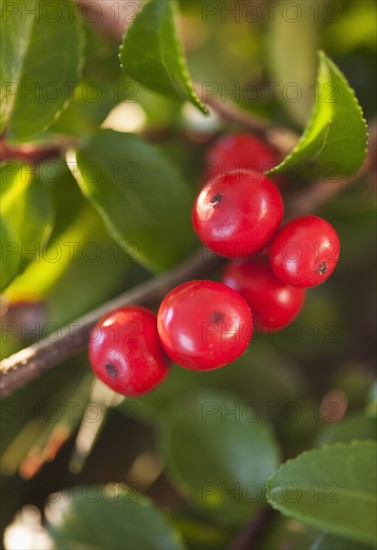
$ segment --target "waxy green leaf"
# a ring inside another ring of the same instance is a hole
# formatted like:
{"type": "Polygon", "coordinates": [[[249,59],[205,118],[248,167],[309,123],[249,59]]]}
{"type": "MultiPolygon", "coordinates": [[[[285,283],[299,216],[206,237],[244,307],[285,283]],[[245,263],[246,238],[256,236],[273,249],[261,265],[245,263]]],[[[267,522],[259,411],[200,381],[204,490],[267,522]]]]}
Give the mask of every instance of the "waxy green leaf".
{"type": "Polygon", "coordinates": [[[376,480],[377,444],[372,441],[358,441],[348,444],[335,444],[326,446],[318,450],[308,451],[282,465],[278,471],[271,476],[267,483],[267,496],[270,504],[284,514],[328,532],[364,543],[376,544],[375,519],[377,515],[376,480]]]}
{"type": "Polygon", "coordinates": [[[352,89],[338,67],[321,51],[319,55],[320,60],[317,81],[314,92],[314,103],[311,115],[304,132],[298,144],[292,152],[282,163],[270,171],[270,173],[296,173],[298,165],[303,167],[309,175],[332,177],[352,174],[361,166],[366,156],[367,138],[367,127],[359,104],[352,89]]]}
{"type": "Polygon", "coordinates": [[[54,0],[47,2],[43,0],[3,0],[1,7],[1,40],[0,69],[2,76],[0,110],[0,131],[6,130],[7,138],[12,141],[25,141],[50,126],[73,97],[73,91],[81,75],[84,41],[81,20],[72,2],[67,0],[54,0]]]}
{"type": "Polygon", "coordinates": [[[193,230],[191,226],[191,208],[194,198],[193,192],[180,175],[164,156],[155,148],[134,135],[105,130],[101,130],[86,140],[76,153],[78,171],[75,175],[84,194],[100,213],[111,235],[123,247],[132,246],[135,258],[153,271],[167,269],[184,259],[193,248],[195,241],[193,230]]]}
{"type": "Polygon", "coordinates": [[[133,78],[150,89],[173,98],[189,101],[206,115],[208,110],[199,99],[193,87],[175,25],[175,4],[173,0],[151,0],[144,5],[125,35],[120,50],[120,58],[122,69],[133,78]]]}

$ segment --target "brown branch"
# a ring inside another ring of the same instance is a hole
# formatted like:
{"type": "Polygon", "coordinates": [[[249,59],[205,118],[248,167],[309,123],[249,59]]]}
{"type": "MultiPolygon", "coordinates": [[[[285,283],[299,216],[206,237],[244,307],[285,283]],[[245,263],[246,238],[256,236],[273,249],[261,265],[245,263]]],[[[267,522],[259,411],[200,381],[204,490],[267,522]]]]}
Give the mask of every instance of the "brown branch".
{"type": "Polygon", "coordinates": [[[91,330],[97,321],[112,310],[129,304],[150,305],[158,303],[170,289],[187,280],[199,278],[211,273],[223,263],[222,259],[201,249],[177,268],[172,271],[137,286],[106,303],[60,331],[56,338],[52,335],[45,339],[41,340],[3,360],[0,364],[0,394],[2,399],[39,376],[49,369],[61,363],[87,346],[91,330]]]}
{"type": "MultiPolygon", "coordinates": [[[[51,335],[48,339],[39,341],[4,360],[0,363],[0,394],[2,399],[40,375],[45,371],[61,363],[85,347],[89,338],[90,330],[99,319],[113,309],[132,303],[145,305],[158,303],[171,288],[184,281],[193,278],[201,278],[204,274],[209,273],[221,263],[221,259],[213,256],[204,260],[203,253],[195,255],[175,270],[167,274],[151,280],[128,291],[85,316],[62,331],[55,341],[51,341],[51,335]]],[[[356,180],[364,172],[370,169],[370,158],[368,157],[362,168],[356,175],[346,178],[340,178],[331,184],[318,182],[293,199],[288,205],[288,215],[311,213],[317,209],[337,193],[356,180]]],[[[238,120],[238,108],[236,107],[227,113],[238,120]]],[[[265,123],[266,131],[270,131],[270,123],[265,123]]]]}
{"type": "MultiPolygon", "coordinates": [[[[205,255],[201,249],[197,254],[191,257],[176,269],[166,274],[148,281],[107,302],[97,309],[89,313],[63,330],[55,340],[51,336],[47,339],[39,341],[4,360],[0,363],[0,395],[3,399],[16,390],[40,375],[47,370],[61,363],[85,347],[88,341],[91,329],[99,319],[112,310],[128,304],[152,305],[158,303],[170,289],[184,281],[194,278],[200,278],[214,270],[224,261],[220,258],[212,255],[205,255]]],[[[308,213],[312,213],[338,193],[356,180],[364,173],[370,169],[370,157],[368,156],[364,164],[357,174],[346,178],[340,178],[331,184],[320,182],[313,185],[291,200],[288,206],[288,216],[308,213]]]]}
{"type": "MultiPolygon", "coordinates": [[[[112,310],[129,304],[152,305],[158,303],[170,289],[184,281],[196,278],[200,278],[212,272],[222,264],[224,260],[201,250],[176,269],[159,277],[150,280],[138,286],[107,302],[97,309],[89,313],[63,330],[55,340],[51,334],[48,338],[37,342],[4,360],[0,364],[0,394],[2,399],[40,375],[47,370],[61,363],[85,347],[88,341],[91,329],[99,319],[112,310]]],[[[335,187],[319,183],[309,188],[289,205],[288,213],[312,213],[331,196],[358,178],[361,171],[355,176],[339,180],[335,187]]]]}
{"type": "Polygon", "coordinates": [[[17,160],[29,163],[30,164],[35,165],[47,160],[55,158],[63,158],[68,149],[77,146],[78,140],[70,136],[59,135],[47,142],[42,144],[30,143],[25,144],[13,145],[7,142],[4,137],[0,138],[0,162],[12,160],[17,160]]]}
{"type": "Polygon", "coordinates": [[[34,165],[52,158],[57,158],[61,156],[61,150],[59,146],[55,145],[49,145],[45,147],[41,147],[30,144],[17,146],[13,146],[7,143],[3,140],[0,140],[0,162],[3,162],[11,160],[17,160],[27,162],[34,165]]]}

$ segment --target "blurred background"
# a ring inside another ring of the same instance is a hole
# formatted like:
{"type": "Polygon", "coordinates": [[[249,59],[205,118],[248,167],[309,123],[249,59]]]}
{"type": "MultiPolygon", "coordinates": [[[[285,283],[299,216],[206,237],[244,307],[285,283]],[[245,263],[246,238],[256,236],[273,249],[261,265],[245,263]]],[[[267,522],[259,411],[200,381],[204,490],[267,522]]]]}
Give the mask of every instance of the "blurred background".
{"type": "MultiPolygon", "coordinates": [[[[44,538],[32,540],[26,525],[32,525],[36,538],[39,509],[43,519],[47,496],[78,484],[129,483],[169,511],[173,522],[181,529],[190,548],[223,548],[233,539],[240,521],[252,513],[247,504],[235,523],[224,521],[224,511],[203,510],[175,470],[173,455],[186,454],[196,465],[198,449],[205,435],[188,424],[204,403],[251,403],[254,411],[274,428],[283,460],[328,441],[376,436],[371,414],[375,393],[376,192],[375,165],[376,6],[372,1],[297,2],[208,2],[180,1],[179,24],[192,76],[223,101],[301,133],[313,102],[318,49],[322,49],[339,66],[356,93],[369,126],[372,151],[369,171],[320,209],[320,214],[334,225],[342,242],[341,258],[332,279],[309,292],[304,309],[294,324],[278,334],[255,335],[248,351],[231,366],[202,375],[175,367],[166,382],[153,393],[137,400],[121,400],[93,378],[85,352],[39,378],[1,403],[2,533],[7,526],[6,547],[15,549],[24,535],[26,548],[49,547],[44,538]],[[296,101],[295,89],[286,85],[297,82],[302,93],[296,101]],[[172,448],[172,430],[181,451],[172,448]]],[[[2,358],[86,313],[109,298],[151,277],[110,238],[97,212],[84,199],[64,161],[54,177],[46,170],[46,184],[52,188],[56,219],[50,241],[61,244],[63,255],[54,263],[43,254],[14,281],[2,298],[2,358]],[[97,243],[102,255],[93,262],[89,244],[97,243]],[[73,256],[63,243],[76,243],[73,256]]],[[[240,129],[214,114],[204,119],[191,105],[167,100],[137,84],[120,72],[118,57],[119,29],[84,21],[87,40],[84,77],[75,93],[75,99],[47,133],[80,136],[100,126],[142,134],[169,157],[196,191],[201,186],[204,153],[219,134],[240,129]],[[83,91],[93,81],[101,91],[99,99],[91,102],[83,91]]],[[[313,530],[293,521],[276,517],[259,548],[309,548],[313,530]]],[[[312,182],[292,180],[283,191],[289,199],[312,182]]],[[[204,447],[201,458],[211,460],[204,447]]]]}

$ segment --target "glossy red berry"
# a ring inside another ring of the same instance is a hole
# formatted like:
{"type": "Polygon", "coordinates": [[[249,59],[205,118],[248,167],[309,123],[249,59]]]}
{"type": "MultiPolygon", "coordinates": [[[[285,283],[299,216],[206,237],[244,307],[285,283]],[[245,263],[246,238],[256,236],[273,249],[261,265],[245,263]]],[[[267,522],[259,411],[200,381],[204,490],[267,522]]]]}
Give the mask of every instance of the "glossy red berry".
{"type": "Polygon", "coordinates": [[[208,182],[201,190],[194,204],[192,216],[193,226],[200,240],[209,248],[220,255],[232,258],[251,255],[262,248],[272,240],[281,222],[284,208],[281,195],[274,183],[260,173],[249,171],[235,171],[218,176],[208,182]]]}
{"type": "Polygon", "coordinates": [[[133,306],[115,310],[100,320],[91,334],[89,345],[89,355],[92,368],[97,376],[106,384],[116,392],[128,396],[137,396],[145,393],[156,387],[166,376],[168,372],[168,359],[165,355],[158,338],[156,317],[153,313],[142,307],[133,306]]]}
{"type": "Polygon", "coordinates": [[[306,293],[305,289],[294,287],[281,282],[272,271],[266,256],[256,259],[245,259],[229,263],[223,271],[222,282],[242,295],[252,309],[256,326],[263,331],[279,330],[289,324],[299,313],[303,305],[306,293]]]}
{"type": "Polygon", "coordinates": [[[162,345],[170,358],[179,365],[188,369],[197,370],[206,370],[213,369],[226,365],[234,360],[245,351],[252,337],[252,315],[249,307],[242,297],[234,291],[221,283],[206,280],[187,282],[175,288],[166,295],[161,304],[158,313],[158,331],[162,345]]]}
{"type": "Polygon", "coordinates": [[[237,134],[226,134],[217,139],[208,150],[205,156],[205,160],[203,173],[208,177],[212,177],[228,171],[239,170],[252,170],[256,172],[264,173],[278,164],[278,159],[274,150],[266,143],[254,136],[246,134],[239,133],[237,134]]]}
{"type": "Polygon", "coordinates": [[[340,252],[340,241],[334,228],[325,220],[316,216],[304,216],[295,219],[286,224],[276,236],[270,247],[270,258],[271,266],[275,274],[279,279],[287,284],[299,287],[312,287],[323,283],[331,274],[334,270],[338,261],[340,252]]]}

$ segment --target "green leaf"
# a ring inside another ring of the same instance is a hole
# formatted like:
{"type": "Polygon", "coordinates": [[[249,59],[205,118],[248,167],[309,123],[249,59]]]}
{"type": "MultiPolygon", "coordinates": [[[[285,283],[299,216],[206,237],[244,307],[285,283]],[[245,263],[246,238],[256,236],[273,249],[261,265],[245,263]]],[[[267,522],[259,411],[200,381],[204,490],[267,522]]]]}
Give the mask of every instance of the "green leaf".
{"type": "Polygon", "coordinates": [[[102,130],[90,137],[76,153],[77,175],[78,182],[84,194],[98,210],[105,222],[110,233],[121,246],[133,246],[136,259],[149,268],[157,270],[169,268],[187,256],[193,248],[195,240],[190,219],[191,206],[193,202],[193,192],[169,163],[155,148],[133,135],[120,133],[109,130],[102,130]]]}
{"type": "Polygon", "coordinates": [[[63,494],[64,504],[60,499],[54,504],[50,504],[46,511],[48,523],[48,529],[57,549],[78,548],[102,549],[106,548],[113,549],[129,548],[133,550],[182,550],[183,546],[178,534],[169,523],[165,516],[154,506],[150,500],[140,495],[133,488],[114,483],[106,486],[97,485],[77,487],[68,494],[63,494]]]}
{"type": "Polygon", "coordinates": [[[375,520],[376,514],[376,475],[377,445],[372,440],[347,444],[335,444],[307,452],[283,464],[278,471],[273,474],[267,483],[267,498],[271,505],[286,515],[328,532],[361,542],[374,544],[376,540],[375,520]]]}
{"type": "Polygon", "coordinates": [[[357,543],[351,540],[349,540],[325,533],[318,536],[312,545],[311,544],[310,550],[368,550],[372,547],[363,544],[357,543]]]}
{"type": "Polygon", "coordinates": [[[1,289],[5,288],[24,267],[34,258],[39,258],[42,250],[51,233],[54,215],[54,211],[49,190],[46,186],[38,180],[32,167],[23,163],[9,162],[3,164],[0,169],[0,193],[1,203],[0,208],[2,239],[1,266],[2,270],[2,282],[1,289]]]}
{"type": "Polygon", "coordinates": [[[2,44],[0,62],[2,77],[0,123],[0,132],[6,127],[8,139],[12,141],[25,141],[53,123],[73,95],[73,88],[80,76],[83,59],[83,36],[81,20],[75,10],[73,3],[63,0],[53,0],[47,3],[42,0],[28,0],[27,5],[20,0],[3,0],[1,8],[2,15],[1,24],[2,44]]]}
{"type": "Polygon", "coordinates": [[[175,4],[173,0],[149,0],[143,7],[136,17],[133,23],[126,32],[120,50],[120,59],[122,68],[126,73],[145,86],[152,90],[177,99],[188,100],[202,112],[208,115],[208,110],[201,102],[195,92],[191,82],[183,52],[177,33],[174,20],[175,12],[175,4]]]}
{"type": "Polygon", "coordinates": [[[324,53],[320,51],[319,56],[320,61],[317,82],[315,89],[315,99],[311,115],[301,139],[291,154],[279,165],[270,171],[270,173],[287,172],[298,165],[302,165],[307,169],[315,167],[315,174],[328,176],[330,172],[332,177],[351,174],[359,168],[366,156],[367,138],[367,127],[360,107],[353,91],[350,87],[344,76],[337,67],[324,53]]]}
{"type": "Polygon", "coordinates": [[[114,98],[115,92],[111,89],[112,83],[106,80],[97,75],[94,82],[97,88],[93,88],[93,82],[88,79],[82,79],[76,87],[73,95],[73,99],[68,106],[62,113],[58,120],[49,127],[48,131],[50,135],[54,133],[63,134],[74,135],[78,137],[97,130],[100,125],[105,119],[109,112],[115,104],[114,98]],[[99,98],[95,101],[90,97],[89,92],[92,88],[99,98]]]}
{"type": "MultiPolygon", "coordinates": [[[[125,252],[109,235],[98,213],[83,196],[66,164],[54,162],[58,176],[53,185],[54,203],[58,206],[54,229],[49,242],[40,257],[29,264],[24,272],[16,278],[6,291],[12,301],[22,300],[31,294],[41,299],[46,305],[49,321],[62,324],[71,321],[96,307],[130,284],[128,273],[133,269],[141,270],[132,256],[132,248],[125,252]]],[[[41,167],[42,172],[47,173],[48,164],[41,167]]]]}
{"type": "Polygon", "coordinates": [[[0,219],[1,263],[1,272],[0,289],[1,291],[7,287],[18,273],[21,259],[20,255],[17,251],[18,246],[16,237],[1,214],[0,219]]]}
{"type": "Polygon", "coordinates": [[[256,422],[254,412],[246,404],[230,394],[210,391],[195,394],[181,404],[181,411],[172,416],[171,423],[162,434],[163,438],[162,448],[171,472],[197,505],[216,515],[223,522],[236,524],[247,519],[265,504],[264,493],[264,482],[279,463],[279,452],[272,432],[268,425],[260,421],[256,422]]]}

